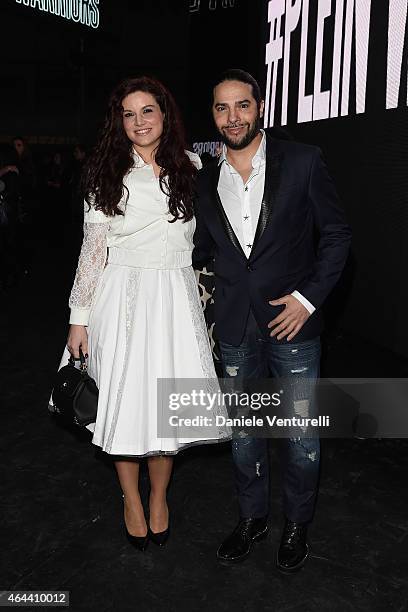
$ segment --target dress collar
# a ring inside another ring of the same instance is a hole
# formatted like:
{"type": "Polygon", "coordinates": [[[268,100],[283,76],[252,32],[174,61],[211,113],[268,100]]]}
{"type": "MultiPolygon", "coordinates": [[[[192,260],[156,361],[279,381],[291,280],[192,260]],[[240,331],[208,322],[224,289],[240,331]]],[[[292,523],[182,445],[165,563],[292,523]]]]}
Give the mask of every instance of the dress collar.
{"type": "Polygon", "coordinates": [[[134,162],[134,167],[136,168],[140,168],[148,166],[149,164],[146,163],[143,159],[137,152],[132,145],[132,155],[134,162]]]}

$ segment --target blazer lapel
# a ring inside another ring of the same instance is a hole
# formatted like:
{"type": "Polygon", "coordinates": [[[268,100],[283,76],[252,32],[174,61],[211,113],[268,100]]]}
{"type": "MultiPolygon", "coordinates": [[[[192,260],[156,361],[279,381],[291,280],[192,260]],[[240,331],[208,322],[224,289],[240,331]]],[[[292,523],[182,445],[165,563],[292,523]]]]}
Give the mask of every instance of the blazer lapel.
{"type": "Polygon", "coordinates": [[[273,209],[275,193],[279,185],[281,168],[282,155],[274,150],[273,140],[267,135],[266,150],[265,186],[256,230],[253,245],[249,259],[250,259],[254,252],[257,244],[268,224],[273,209]]]}
{"type": "Polygon", "coordinates": [[[241,256],[247,261],[251,259],[255,250],[256,245],[264,232],[270,219],[274,203],[274,195],[279,185],[281,168],[282,154],[276,151],[273,139],[267,135],[266,148],[266,158],[265,181],[263,197],[252,249],[250,257],[248,259],[242,248],[223,207],[218,191],[218,187],[221,165],[217,163],[213,165],[211,181],[214,200],[221,223],[228,238],[241,256]]]}
{"type": "Polygon", "coordinates": [[[229,239],[242,257],[247,258],[244,252],[228,218],[226,214],[219,195],[218,190],[218,185],[221,167],[221,164],[214,165],[213,168],[212,185],[213,195],[221,223],[229,239]]]}

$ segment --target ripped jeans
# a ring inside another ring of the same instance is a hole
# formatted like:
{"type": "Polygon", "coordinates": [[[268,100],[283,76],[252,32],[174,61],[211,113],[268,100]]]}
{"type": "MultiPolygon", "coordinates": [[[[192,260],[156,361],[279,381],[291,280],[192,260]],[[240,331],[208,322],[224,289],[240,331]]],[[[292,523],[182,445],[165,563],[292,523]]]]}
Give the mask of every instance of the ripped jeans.
{"type": "MultiPolygon", "coordinates": [[[[320,337],[297,343],[295,338],[290,344],[284,339],[277,343],[269,342],[262,337],[252,312],[250,312],[245,335],[241,344],[236,347],[220,341],[223,370],[224,377],[260,378],[267,376],[280,377],[296,377],[294,388],[299,390],[301,398],[299,416],[314,416],[314,403],[312,399],[315,381],[320,373],[320,337]],[[306,410],[308,414],[300,414],[306,410]],[[309,394],[311,401],[307,400],[309,394]]],[[[298,437],[278,439],[282,479],[283,503],[284,513],[289,520],[306,524],[312,520],[318,489],[320,452],[320,443],[318,437],[298,437]]],[[[257,518],[266,516],[269,511],[269,479],[268,438],[236,437],[231,441],[240,514],[244,518],[252,517],[257,518]]]]}

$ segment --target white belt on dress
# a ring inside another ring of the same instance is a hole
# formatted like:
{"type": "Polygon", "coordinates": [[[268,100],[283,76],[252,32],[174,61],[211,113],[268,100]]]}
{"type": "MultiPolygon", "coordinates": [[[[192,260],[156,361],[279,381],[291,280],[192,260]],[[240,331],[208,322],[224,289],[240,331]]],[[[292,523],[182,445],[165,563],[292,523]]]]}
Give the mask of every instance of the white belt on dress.
{"type": "Polygon", "coordinates": [[[156,252],[139,249],[131,250],[118,247],[108,247],[108,263],[116,265],[128,266],[132,267],[152,269],[177,269],[191,266],[192,262],[192,250],[176,251],[165,252],[165,250],[161,251],[159,246],[156,252]]]}

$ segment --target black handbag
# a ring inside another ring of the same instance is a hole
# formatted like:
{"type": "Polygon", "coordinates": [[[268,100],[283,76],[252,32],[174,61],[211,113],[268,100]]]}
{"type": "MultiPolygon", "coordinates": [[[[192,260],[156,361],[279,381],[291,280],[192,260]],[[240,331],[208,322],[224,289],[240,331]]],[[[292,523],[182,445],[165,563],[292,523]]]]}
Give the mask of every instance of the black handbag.
{"type": "Polygon", "coordinates": [[[53,408],[55,413],[68,423],[73,423],[79,426],[85,426],[96,421],[98,398],[98,389],[96,383],[88,374],[86,360],[80,349],[80,369],[75,367],[75,358],[71,355],[66,366],[62,367],[57,373],[52,395],[53,408]]]}

